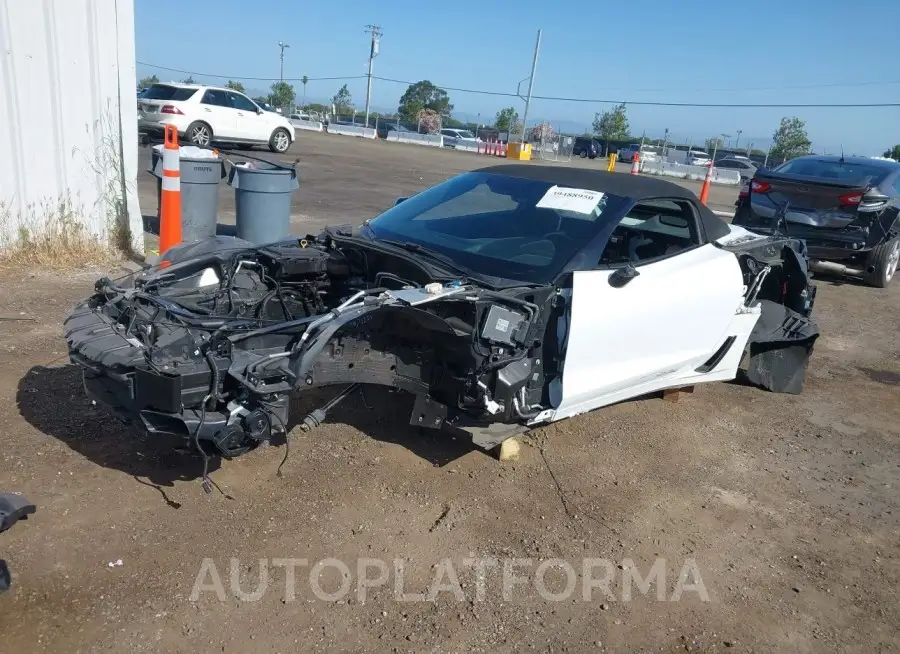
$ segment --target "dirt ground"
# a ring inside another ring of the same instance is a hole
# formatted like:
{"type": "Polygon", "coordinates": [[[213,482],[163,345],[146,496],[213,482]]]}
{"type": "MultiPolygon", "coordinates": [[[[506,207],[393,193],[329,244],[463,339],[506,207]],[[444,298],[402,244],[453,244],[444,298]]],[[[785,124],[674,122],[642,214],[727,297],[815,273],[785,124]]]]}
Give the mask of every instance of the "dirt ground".
{"type": "MultiPolygon", "coordinates": [[[[119,423],[84,398],[78,370],[67,362],[60,324],[76,301],[88,295],[101,269],[62,274],[0,270],[0,317],[0,331],[0,490],[23,492],[39,506],[36,515],[0,536],[0,553],[14,573],[13,589],[0,597],[0,652],[295,652],[477,652],[688,651],[883,652],[900,650],[900,321],[900,282],[885,291],[833,280],[820,280],[815,314],[821,330],[802,395],[778,395],[733,383],[708,384],[672,403],[653,398],[621,404],[537,430],[527,437],[519,462],[505,463],[453,440],[407,427],[411,401],[402,395],[372,390],[350,399],[313,433],[292,429],[288,446],[273,445],[211,467],[217,490],[207,496],[199,483],[200,461],[119,423]],[[379,572],[357,566],[369,559],[385,561],[387,583],[367,589],[358,582],[379,572]],[[516,559],[523,582],[506,593],[503,578],[516,559]],[[480,585],[472,559],[486,561],[495,558],[480,585]],[[584,582],[610,574],[609,594],[584,582]],[[665,574],[642,592],[639,582],[655,569],[665,574]],[[300,559],[293,584],[284,559],[300,559]],[[574,592],[567,588],[566,565],[575,571],[574,592]],[[432,591],[431,601],[409,597],[432,591]]],[[[423,185],[469,165],[466,155],[440,152],[428,174],[411,148],[403,148],[390,168],[330,157],[303,139],[297,145],[305,182],[297,199],[298,223],[370,214],[417,182],[423,185]]],[[[297,397],[293,413],[297,418],[324,398],[297,397]]],[[[364,143],[359,148],[403,147],[364,143]]]]}

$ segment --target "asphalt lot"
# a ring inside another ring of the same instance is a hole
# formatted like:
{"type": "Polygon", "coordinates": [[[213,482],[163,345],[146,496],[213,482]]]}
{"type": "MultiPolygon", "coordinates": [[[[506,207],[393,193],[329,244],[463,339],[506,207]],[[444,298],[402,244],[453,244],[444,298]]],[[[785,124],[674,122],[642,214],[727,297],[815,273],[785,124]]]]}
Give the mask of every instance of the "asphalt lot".
{"type": "MultiPolygon", "coordinates": [[[[465,152],[302,131],[298,130],[297,139],[285,155],[276,156],[264,148],[256,148],[245,153],[257,157],[297,163],[300,176],[300,186],[292,201],[292,231],[300,235],[318,231],[327,224],[359,223],[391,206],[397,197],[407,196],[462,172],[494,164],[505,165],[509,160],[465,152]]],[[[156,179],[149,174],[150,147],[141,147],[140,152],[138,187],[141,209],[145,216],[155,216],[157,212],[156,179]]],[[[709,206],[716,210],[733,212],[738,188],[713,185],[711,189],[709,206]]],[[[234,225],[234,190],[223,181],[220,187],[220,222],[225,225],[234,225]]],[[[575,158],[569,163],[547,164],[605,169],[606,161],[575,158]]],[[[701,183],[689,180],[666,178],[699,194],[701,183]]],[[[618,164],[617,171],[627,175],[630,164],[618,164]]],[[[239,151],[230,158],[239,162],[244,151],[239,151]]]]}
{"type": "MultiPolygon", "coordinates": [[[[626,402],[535,430],[527,437],[518,463],[502,463],[457,441],[409,427],[410,397],[372,389],[347,401],[313,432],[291,431],[289,449],[278,443],[211,468],[218,490],[206,495],[199,484],[201,462],[119,422],[85,400],[78,368],[68,364],[60,324],[101,275],[119,276],[122,270],[47,271],[0,268],[1,303],[0,347],[0,490],[21,491],[39,506],[36,515],[0,536],[0,555],[12,569],[14,588],[0,597],[0,652],[588,652],[900,652],[900,326],[900,282],[879,290],[844,280],[820,279],[814,316],[821,330],[800,395],[777,395],[736,383],[705,384],[673,403],[654,397],[626,402]],[[380,579],[378,566],[361,574],[361,562],[384,561],[386,580],[361,593],[359,578],[380,579]],[[462,596],[450,590],[427,596],[451,569],[455,570],[462,596]],[[504,593],[507,570],[525,582],[504,593]],[[565,564],[578,573],[570,593],[565,564]]],[[[295,147],[304,181],[295,203],[295,232],[374,214],[399,196],[481,162],[457,152],[422,152],[415,147],[304,135],[295,147]]],[[[330,395],[299,393],[291,408],[300,417],[330,395]]],[[[144,176],[141,187],[145,213],[156,203],[144,176]]]]}

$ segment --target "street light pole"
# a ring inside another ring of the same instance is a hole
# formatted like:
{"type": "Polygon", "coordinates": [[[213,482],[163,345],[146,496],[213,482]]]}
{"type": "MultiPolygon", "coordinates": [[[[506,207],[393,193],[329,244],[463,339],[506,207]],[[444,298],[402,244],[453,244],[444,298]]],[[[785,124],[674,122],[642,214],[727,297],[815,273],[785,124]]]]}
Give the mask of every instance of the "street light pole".
{"type": "Polygon", "coordinates": [[[368,128],[369,123],[370,103],[373,65],[373,61],[378,53],[380,36],[382,35],[380,26],[369,24],[365,32],[371,34],[371,39],[370,54],[368,62],[367,85],[365,108],[365,127],[368,128]]]}
{"type": "Polygon", "coordinates": [[[284,53],[285,48],[289,48],[290,45],[279,40],[278,45],[280,48],[280,81],[283,82],[284,53]]]}
{"type": "Polygon", "coordinates": [[[735,145],[735,149],[737,149],[739,145],[739,140],[742,133],[742,130],[738,129],[737,131],[736,129],[736,136],[737,134],[735,145]]]}
{"type": "Polygon", "coordinates": [[[523,127],[522,140],[523,146],[526,142],[526,130],[528,113],[532,96],[533,86],[541,39],[542,30],[539,29],[537,33],[537,38],[533,58],[532,68],[530,77],[524,113],[523,116],[523,127]]]}

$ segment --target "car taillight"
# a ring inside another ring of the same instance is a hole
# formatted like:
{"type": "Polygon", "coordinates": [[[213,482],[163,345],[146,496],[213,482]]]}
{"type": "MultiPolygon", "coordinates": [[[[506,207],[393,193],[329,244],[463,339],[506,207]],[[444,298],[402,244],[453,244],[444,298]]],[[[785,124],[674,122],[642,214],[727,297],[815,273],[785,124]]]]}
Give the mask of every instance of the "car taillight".
{"type": "Polygon", "coordinates": [[[750,185],[750,191],[756,193],[764,193],[768,192],[771,187],[771,185],[765,182],[756,181],[752,181],[750,185]]]}
{"type": "Polygon", "coordinates": [[[839,205],[844,206],[855,206],[860,204],[862,200],[862,193],[850,193],[839,196],[839,205]]]}
{"type": "Polygon", "coordinates": [[[160,113],[166,114],[179,115],[185,115],[177,106],[171,105],[165,105],[160,109],[160,113]]]}

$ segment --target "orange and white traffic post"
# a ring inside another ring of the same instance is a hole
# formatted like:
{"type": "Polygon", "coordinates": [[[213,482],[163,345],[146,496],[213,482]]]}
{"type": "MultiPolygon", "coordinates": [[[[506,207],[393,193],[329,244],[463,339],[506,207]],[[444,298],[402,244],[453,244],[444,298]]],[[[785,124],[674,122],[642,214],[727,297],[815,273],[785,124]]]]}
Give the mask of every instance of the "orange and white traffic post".
{"type": "MultiPolygon", "coordinates": [[[[180,180],[180,161],[177,128],[173,125],[165,125],[162,161],[161,196],[160,205],[160,236],[159,251],[162,256],[170,248],[182,243],[182,222],[180,180]]],[[[161,265],[167,265],[166,261],[161,265]]]]}
{"type": "Polygon", "coordinates": [[[703,205],[707,204],[711,181],[712,171],[712,162],[707,167],[706,175],[701,189],[700,196],[700,201],[703,205]]]}
{"type": "Polygon", "coordinates": [[[630,174],[635,175],[639,174],[639,152],[634,152],[632,159],[632,166],[630,174]]]}

